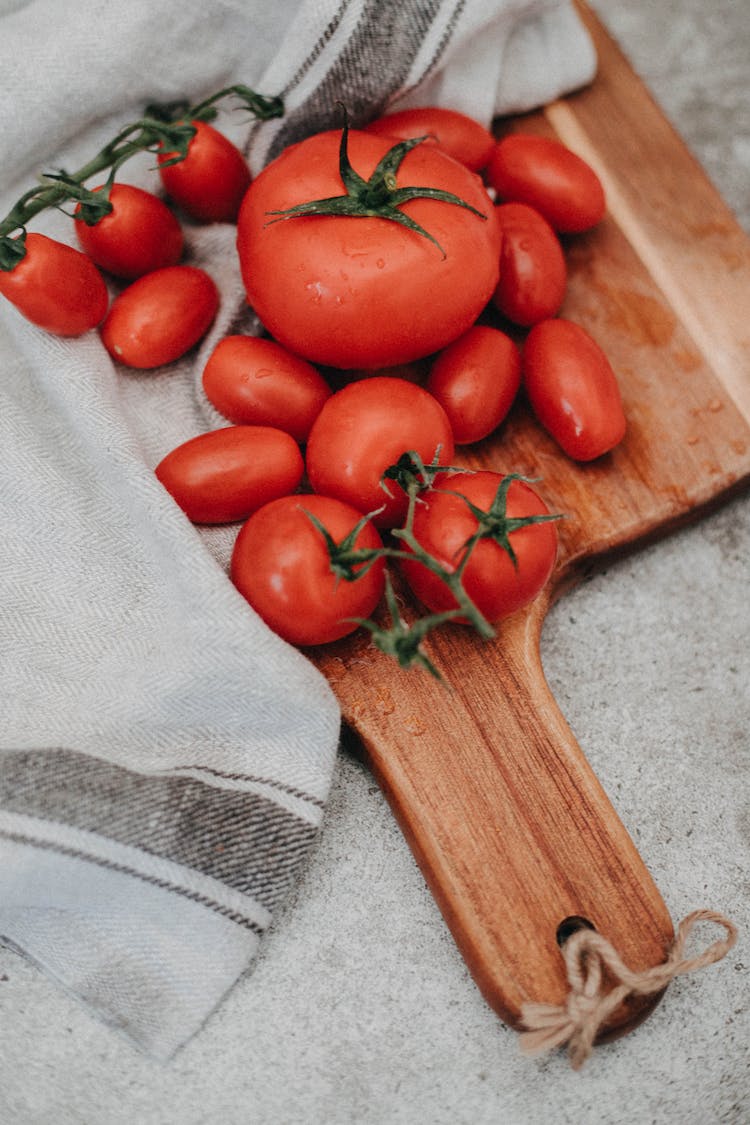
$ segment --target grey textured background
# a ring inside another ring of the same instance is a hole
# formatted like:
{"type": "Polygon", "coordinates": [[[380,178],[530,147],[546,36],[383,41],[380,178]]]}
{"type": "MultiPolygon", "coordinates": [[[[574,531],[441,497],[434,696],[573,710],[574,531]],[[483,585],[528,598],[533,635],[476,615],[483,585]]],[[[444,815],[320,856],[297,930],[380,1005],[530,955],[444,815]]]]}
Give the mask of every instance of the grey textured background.
{"type": "MultiPolygon", "coordinates": [[[[561,1054],[539,1063],[519,1057],[516,1037],[496,1019],[474,986],[379,791],[363,767],[342,753],[323,833],[303,879],[275,925],[253,972],[236,987],[202,1033],[167,1068],[152,1063],[93,1020],[36,970],[8,950],[0,950],[0,1122],[4,1125],[177,1125],[214,1122],[297,1125],[540,1125],[644,1123],[694,1125],[750,1122],[749,903],[748,733],[750,729],[750,503],[746,497],[673,537],[600,573],[558,604],[545,628],[544,655],[549,680],[566,716],[651,870],[675,920],[700,905],[726,911],[744,928],[740,944],[723,964],[672,984],[662,1005],[636,1033],[600,1050],[582,1074],[572,1074],[561,1054]]],[[[750,8],[745,0],[596,1],[596,8],[743,223],[750,231],[750,8]]]]}

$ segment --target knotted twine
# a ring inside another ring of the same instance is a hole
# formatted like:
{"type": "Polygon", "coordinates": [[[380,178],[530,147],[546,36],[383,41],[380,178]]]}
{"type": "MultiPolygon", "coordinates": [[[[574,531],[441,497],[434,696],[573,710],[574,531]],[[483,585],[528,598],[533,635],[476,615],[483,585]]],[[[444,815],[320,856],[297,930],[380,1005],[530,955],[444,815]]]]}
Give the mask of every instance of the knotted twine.
{"type": "Polygon", "coordinates": [[[628,996],[657,994],[677,976],[703,968],[722,959],[737,941],[737,926],[720,914],[704,909],[694,911],[680,922],[673,944],[664,963],[638,973],[629,969],[607,938],[593,929],[583,928],[571,935],[562,948],[570,990],[563,1007],[529,1001],[522,1006],[521,1017],[525,1029],[520,1036],[521,1051],[527,1056],[544,1054],[567,1043],[572,1069],[579,1070],[592,1053],[596,1036],[609,1017],[628,996]],[[726,929],[726,937],[718,940],[694,957],[686,958],[684,952],[689,935],[696,924],[702,921],[712,922],[726,929]],[[607,993],[604,978],[604,969],[618,982],[607,993]]]}

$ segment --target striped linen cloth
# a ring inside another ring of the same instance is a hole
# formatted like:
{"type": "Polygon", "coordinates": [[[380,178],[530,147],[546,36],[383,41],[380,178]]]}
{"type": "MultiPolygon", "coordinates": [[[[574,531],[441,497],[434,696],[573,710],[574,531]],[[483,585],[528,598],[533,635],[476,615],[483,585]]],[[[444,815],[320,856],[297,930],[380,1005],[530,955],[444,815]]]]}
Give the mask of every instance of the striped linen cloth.
{"type": "MultiPolygon", "coordinates": [[[[322,820],[338,740],[339,710],[325,681],[303,655],[282,642],[258,620],[225,576],[236,528],[195,529],[156,482],[152,468],[173,445],[219,423],[200,392],[200,373],[210,350],[224,333],[260,329],[244,300],[229,226],[190,227],[186,260],[208,269],[223,295],[213,332],[194,356],[164,369],[141,374],[112,364],[95,333],[65,341],[35,330],[5,304],[0,311],[0,516],[4,548],[0,557],[0,940],[29,958],[107,1022],[156,1058],[167,1058],[197,1030],[251,961],[271,917],[304,863],[322,820]]],[[[0,101],[0,200],[3,215],[42,168],[78,167],[150,101],[201,97],[235,81],[286,98],[286,118],[259,127],[228,113],[218,124],[247,150],[255,171],[290,141],[336,121],[338,100],[361,122],[391,106],[433,102],[459,108],[488,123],[494,113],[529,108],[590,79],[595,63],[590,42],[569,5],[518,0],[308,0],[302,4],[144,0],[116,6],[96,0],[61,6],[57,0],[0,0],[0,64],[6,96],[0,101]]],[[[59,214],[41,216],[33,228],[72,242],[70,220],[59,214]]],[[[128,165],[119,178],[155,189],[151,157],[128,165]]]]}

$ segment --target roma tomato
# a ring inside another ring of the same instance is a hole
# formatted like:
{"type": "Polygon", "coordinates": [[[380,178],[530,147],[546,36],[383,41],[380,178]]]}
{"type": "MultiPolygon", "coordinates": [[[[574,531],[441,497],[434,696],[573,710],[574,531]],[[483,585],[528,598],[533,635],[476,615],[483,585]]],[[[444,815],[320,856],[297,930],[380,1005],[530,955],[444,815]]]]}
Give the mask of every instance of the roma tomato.
{"type": "Polygon", "coordinates": [[[536,325],[529,333],[522,354],[523,381],[532,408],[539,421],[570,457],[579,461],[590,461],[613,449],[623,439],[626,429],[626,420],[616,375],[602,349],[582,327],[565,319],[552,319],[536,325]]]}
{"type": "Polygon", "coordinates": [[[605,215],[606,203],[602,184],[590,165],[556,139],[530,134],[510,134],[501,139],[496,146],[487,166],[487,179],[502,200],[526,203],[541,213],[555,230],[562,232],[581,232],[597,224],[605,215]]]}
{"type": "Polygon", "coordinates": [[[96,266],[87,255],[74,248],[38,233],[27,233],[25,241],[26,255],[11,271],[0,270],[0,293],[8,299],[26,319],[49,332],[63,336],[78,336],[97,326],[105,316],[109,300],[106,285],[96,266]]]}
{"type": "Polygon", "coordinates": [[[521,362],[518,347],[506,334],[490,326],[476,325],[440,353],[434,361],[425,387],[439,402],[447,414],[456,444],[465,444],[479,441],[497,428],[509,411],[520,385],[521,377],[521,362]]]}
{"type": "MultiPolygon", "coordinates": [[[[416,539],[449,573],[455,571],[461,562],[467,542],[481,526],[463,497],[483,512],[490,512],[494,504],[498,509],[493,518],[486,519],[485,536],[475,544],[462,575],[464,589],[488,622],[495,623],[531,602],[539,594],[551,575],[557,552],[557,532],[553,521],[532,523],[509,530],[506,520],[549,515],[549,509],[533,488],[519,479],[511,480],[504,503],[496,504],[504,475],[487,470],[470,474],[446,475],[435,479],[435,490],[423,495],[424,502],[416,507],[413,528],[416,539]],[[513,554],[502,543],[507,539],[513,554]]],[[[404,575],[413,592],[432,611],[439,612],[456,607],[455,598],[443,581],[420,562],[407,560],[401,563],[404,575]]]]}
{"type": "Polygon", "coordinates": [[[378,527],[394,527],[405,518],[408,500],[405,492],[396,482],[387,481],[388,492],[381,485],[382,474],[406,452],[416,451],[428,465],[439,452],[439,464],[450,464],[454,451],[454,440],[446,413],[434,397],[421,387],[397,378],[376,376],[349,385],[336,393],[327,401],[312,427],[306,449],[306,464],[309,481],[314,491],[345,501],[363,513],[384,509],[372,518],[378,527]]]}
{"type": "Polygon", "coordinates": [[[134,281],[113,302],[101,329],[102,340],[114,359],[127,366],[142,369],[149,369],[173,362],[195,345],[207,332],[218,310],[219,300],[218,290],[209,275],[197,267],[177,265],[154,271],[134,281]]]}
{"type": "Polygon", "coordinates": [[[346,190],[340,172],[341,130],[318,134],[288,148],[255,179],[244,200],[238,222],[238,251],[248,298],[271,335],[289,349],[311,361],[339,368],[377,369],[411,362],[445,346],[469,327],[490,298],[498,279],[500,238],[493,207],[479,178],[434,146],[418,144],[394,167],[379,164],[392,147],[392,139],[359,132],[348,133],[348,156],[354,171],[346,174],[349,185],[346,190]],[[446,191],[473,207],[474,211],[446,200],[400,194],[410,188],[446,191]],[[317,213],[308,206],[348,194],[347,203],[334,205],[356,213],[317,213]],[[419,224],[423,233],[403,226],[403,220],[419,224]],[[300,205],[307,213],[283,214],[300,205]]]}
{"type": "Polygon", "coordinates": [[[156,476],[191,520],[203,524],[219,524],[240,520],[270,501],[294,492],[303,477],[304,464],[300,450],[293,438],[281,430],[263,426],[233,426],[200,434],[177,447],[165,456],[156,468],[156,476]]]}
{"type": "Polygon", "coordinates": [[[163,153],[158,156],[161,181],[169,197],[192,218],[205,222],[232,222],[236,220],[242,199],[251,181],[251,175],[244,157],[238,148],[226,137],[211,125],[201,121],[191,121],[197,131],[189,143],[187,157],[174,164],[166,164],[175,153],[163,153]]]}
{"type": "MultiPolygon", "coordinates": [[[[350,618],[367,618],[377,606],[384,590],[384,564],[381,558],[351,582],[333,573],[324,536],[306,513],[312,513],[338,544],[350,534],[361,519],[361,513],[336,499],[313,495],[298,495],[276,500],[254,513],[241,529],[233,551],[230,576],[237,589],[270,627],[284,639],[295,645],[305,646],[329,643],[354,631],[358,625],[350,618]]],[[[376,549],[382,546],[378,533],[368,521],[354,539],[353,549],[376,549]]]]}
{"type": "MultiPolygon", "coordinates": [[[[119,278],[134,279],[156,269],[177,264],[182,254],[183,246],[183,232],[178,220],[163,201],[151,193],[132,185],[115,183],[111,188],[109,198],[113,210],[91,226],[79,217],[75,222],[76,235],[82,248],[98,266],[119,278]]],[[[76,215],[81,212],[80,204],[76,209],[76,215]]]]}
{"type": "Polygon", "coordinates": [[[427,136],[429,142],[437,144],[441,149],[473,171],[478,172],[485,168],[495,145],[495,139],[487,129],[474,119],[460,112],[442,107],[429,106],[410,108],[390,113],[376,119],[365,126],[365,131],[382,136],[405,139],[427,136]]]}
{"type": "Polygon", "coordinates": [[[257,424],[275,426],[289,433],[299,442],[305,442],[314,421],[331,392],[330,387],[314,367],[273,341],[259,337],[232,335],[222,339],[211,354],[203,373],[203,384],[206,396],[219,413],[236,424],[257,424]]]}
{"type": "Polygon", "coordinates": [[[496,208],[503,236],[500,264],[500,278],[492,299],[493,303],[503,315],[515,324],[526,327],[553,316],[558,312],[565,296],[567,281],[567,269],[561,244],[553,229],[538,211],[522,203],[505,203],[496,208]]]}

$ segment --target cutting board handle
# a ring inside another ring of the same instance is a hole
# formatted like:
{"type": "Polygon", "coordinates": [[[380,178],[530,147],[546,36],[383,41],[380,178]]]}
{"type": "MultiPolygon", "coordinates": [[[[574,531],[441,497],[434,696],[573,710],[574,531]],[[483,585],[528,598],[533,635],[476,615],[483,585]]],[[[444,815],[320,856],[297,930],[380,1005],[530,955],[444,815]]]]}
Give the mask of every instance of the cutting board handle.
{"type": "MultiPolygon", "coordinates": [[[[539,643],[546,603],[542,600],[503,623],[497,640],[466,646],[460,625],[436,634],[430,655],[448,680],[440,685],[421,672],[405,673],[384,657],[363,683],[360,653],[325,668],[342,702],[345,719],[358,732],[366,758],[390,802],[458,946],[485,998],[507,1023],[519,1029],[524,1002],[563,1004],[569,987],[559,943],[582,925],[592,926],[612,943],[628,966],[637,973],[665,961],[673,936],[672,923],[655,885],[554,700],[542,671],[539,643]],[[417,710],[412,696],[414,676],[420,676],[417,710]]],[[[626,1032],[649,1012],[659,997],[631,997],[614,1012],[603,1031],[603,1038],[626,1032]]]]}

